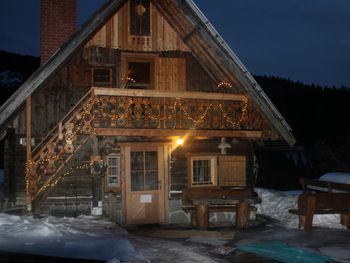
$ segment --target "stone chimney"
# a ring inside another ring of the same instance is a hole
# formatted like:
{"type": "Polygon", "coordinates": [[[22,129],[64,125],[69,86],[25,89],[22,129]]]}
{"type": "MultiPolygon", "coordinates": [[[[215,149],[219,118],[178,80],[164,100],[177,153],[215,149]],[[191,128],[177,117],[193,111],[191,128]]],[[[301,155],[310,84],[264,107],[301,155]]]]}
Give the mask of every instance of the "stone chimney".
{"type": "Polygon", "coordinates": [[[76,0],[41,0],[41,64],[43,64],[57,49],[59,47],[76,31],[77,27],[77,7],[76,0]]]}

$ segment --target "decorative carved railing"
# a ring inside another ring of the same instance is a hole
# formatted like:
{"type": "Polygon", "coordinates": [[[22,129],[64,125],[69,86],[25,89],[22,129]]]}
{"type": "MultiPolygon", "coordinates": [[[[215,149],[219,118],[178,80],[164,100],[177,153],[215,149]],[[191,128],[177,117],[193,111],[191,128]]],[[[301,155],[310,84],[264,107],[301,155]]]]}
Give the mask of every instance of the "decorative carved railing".
{"type": "Polygon", "coordinates": [[[188,130],[204,130],[249,131],[266,130],[268,127],[258,110],[251,104],[246,96],[242,95],[211,93],[187,92],[165,92],[146,90],[100,89],[94,89],[93,94],[93,122],[94,128],[145,129],[188,130]]]}
{"type": "Polygon", "coordinates": [[[57,185],[61,179],[70,174],[68,163],[87,140],[91,134],[111,136],[115,135],[138,136],[153,136],[176,135],[176,131],[186,132],[193,131],[213,132],[212,136],[236,136],[234,132],[240,132],[247,137],[251,136],[260,137],[264,134],[270,136],[274,135],[257,109],[249,101],[247,97],[242,95],[211,93],[179,92],[166,92],[146,90],[109,89],[93,88],[62,120],[33,151],[31,161],[27,163],[26,174],[27,191],[32,200],[32,204],[38,204],[45,198],[49,191],[57,185]],[[251,132],[249,136],[245,134],[251,132]],[[142,133],[138,133],[141,129],[142,133]]]}

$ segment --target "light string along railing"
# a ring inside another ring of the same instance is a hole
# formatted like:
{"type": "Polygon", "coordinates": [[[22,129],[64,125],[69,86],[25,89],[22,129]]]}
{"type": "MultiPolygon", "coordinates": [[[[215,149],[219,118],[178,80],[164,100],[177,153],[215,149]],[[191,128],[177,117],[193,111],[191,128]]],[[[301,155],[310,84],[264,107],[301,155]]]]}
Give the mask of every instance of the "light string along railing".
{"type": "MultiPolygon", "coordinates": [[[[141,105],[145,108],[145,115],[147,119],[154,119],[158,121],[162,121],[167,120],[174,117],[178,108],[183,112],[186,119],[192,122],[195,127],[202,123],[209,114],[211,110],[215,110],[219,109],[224,119],[234,127],[238,126],[247,119],[248,115],[249,100],[247,96],[244,96],[243,101],[243,105],[239,108],[241,109],[240,116],[238,120],[234,117],[230,116],[231,114],[227,112],[223,103],[218,103],[216,106],[212,103],[206,106],[204,111],[201,115],[196,118],[190,115],[192,115],[187,109],[185,100],[181,99],[176,99],[173,106],[171,106],[172,112],[170,113],[163,110],[163,116],[160,115],[162,111],[158,110],[156,114],[152,113],[152,106],[150,103],[142,101],[141,105]]],[[[114,113],[106,112],[106,110],[110,109],[110,102],[106,101],[106,98],[98,98],[98,110],[101,116],[115,120],[119,118],[124,118],[125,120],[132,111],[135,104],[134,98],[129,97],[128,103],[119,104],[123,107],[123,113],[114,113]]],[[[145,101],[149,101],[148,97],[145,101]]]]}

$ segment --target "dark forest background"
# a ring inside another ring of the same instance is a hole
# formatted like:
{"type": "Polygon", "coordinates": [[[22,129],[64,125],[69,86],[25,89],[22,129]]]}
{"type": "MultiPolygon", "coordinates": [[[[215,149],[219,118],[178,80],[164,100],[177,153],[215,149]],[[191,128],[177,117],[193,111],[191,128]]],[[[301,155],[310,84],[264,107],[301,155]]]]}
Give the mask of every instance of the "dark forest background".
{"type": "MultiPolygon", "coordinates": [[[[293,134],[297,140],[296,147],[291,148],[284,145],[273,146],[266,144],[266,147],[257,150],[259,165],[259,175],[257,183],[260,186],[282,189],[297,188],[299,177],[309,177],[316,178],[327,172],[350,172],[350,87],[325,87],[313,84],[309,85],[283,78],[268,76],[254,76],[257,81],[293,129],[293,134]]],[[[19,73],[23,76],[24,81],[39,67],[40,61],[38,57],[26,56],[0,51],[0,73],[8,71],[19,73]]],[[[0,105],[4,103],[18,87],[0,81],[0,105]]]]}

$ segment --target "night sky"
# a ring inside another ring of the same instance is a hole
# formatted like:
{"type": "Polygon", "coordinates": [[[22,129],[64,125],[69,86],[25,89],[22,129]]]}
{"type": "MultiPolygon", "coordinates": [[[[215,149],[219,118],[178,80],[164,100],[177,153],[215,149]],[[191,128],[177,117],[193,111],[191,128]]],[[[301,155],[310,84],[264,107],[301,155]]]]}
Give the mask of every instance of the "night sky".
{"type": "MultiPolygon", "coordinates": [[[[350,86],[350,0],[289,0],[285,1],[277,0],[194,0],[252,74],[277,76],[301,81],[308,84],[312,83],[331,86],[350,86]]],[[[39,16],[40,4],[39,0],[0,0],[0,50],[39,56],[39,16]]],[[[78,21],[80,26],[105,0],[78,0],[78,21]]]]}

